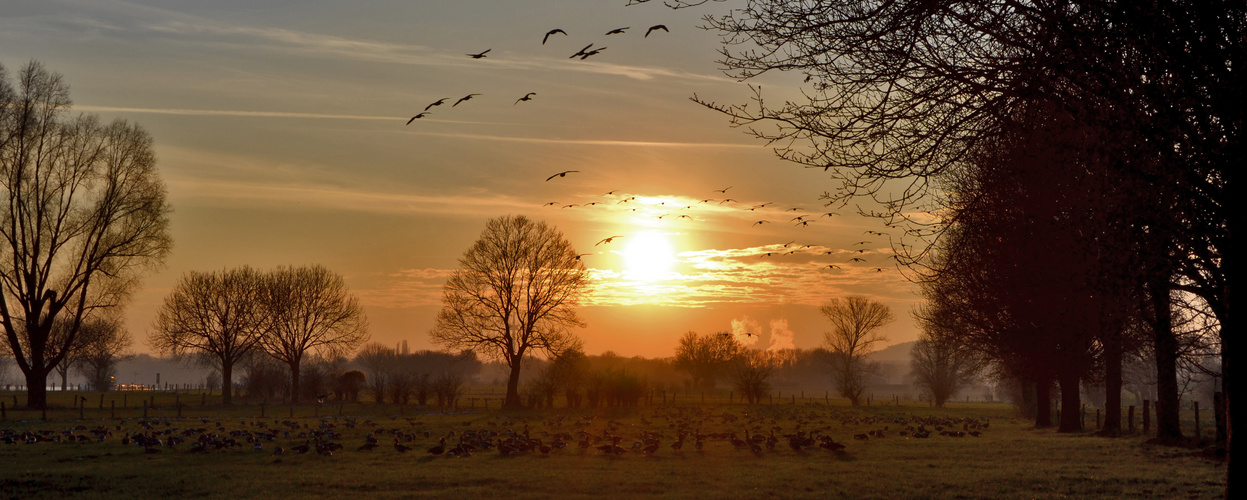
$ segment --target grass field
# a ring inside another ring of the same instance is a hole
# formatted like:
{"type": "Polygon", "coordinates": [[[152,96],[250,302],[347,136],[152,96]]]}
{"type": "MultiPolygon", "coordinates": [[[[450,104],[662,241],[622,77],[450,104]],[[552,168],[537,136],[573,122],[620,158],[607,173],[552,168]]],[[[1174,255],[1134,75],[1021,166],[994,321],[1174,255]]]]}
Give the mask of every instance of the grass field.
{"type": "Polygon", "coordinates": [[[33,431],[45,439],[33,444],[0,444],[0,496],[11,498],[291,498],[402,498],[432,496],[531,498],[578,496],[724,498],[897,498],[1106,497],[1211,498],[1223,495],[1224,464],[1204,458],[1195,450],[1147,445],[1145,436],[1111,439],[1034,429],[1005,405],[976,404],[937,409],[921,406],[879,406],[859,408],[816,402],[751,406],[725,403],[658,405],[629,409],[500,411],[462,409],[456,412],[422,411],[372,405],[308,405],[297,408],[267,404],[261,419],[258,403],[221,410],[200,396],[160,394],[144,420],[140,404],[119,410],[91,395],[81,414],[66,401],[43,421],[41,413],[9,411],[0,427],[18,433],[33,431]],[[569,437],[566,447],[543,454],[537,449],[504,456],[496,448],[477,448],[469,458],[426,453],[445,436],[448,448],[473,431],[497,432],[491,443],[526,430],[530,437],[551,445],[559,433],[569,437]],[[815,446],[796,451],[780,436],[774,450],[733,445],[729,436],[769,435],[816,432],[846,446],[835,452],[815,446]],[[123,446],[123,438],[140,434],[162,437],[183,436],[187,441],[151,454],[134,442],[123,446]],[[297,445],[316,442],[311,433],[331,431],[320,439],[344,445],[330,456],[293,453],[297,445]],[[222,440],[232,433],[240,446],[195,453],[190,443],[209,433],[222,440]],[[592,439],[615,435],[628,453],[610,455],[596,449],[610,437],[581,448],[577,442],[587,434],[592,439]],[[648,435],[658,435],[658,450],[648,454],[630,445],[648,435]],[[276,433],[275,441],[260,440],[261,450],[244,438],[268,431],[276,433]],[[941,435],[938,430],[965,432],[986,422],[978,437],[941,435]],[[376,450],[357,451],[371,432],[379,441],[376,450]],[[688,436],[681,451],[671,449],[681,431],[688,436]],[[919,424],[932,433],[928,439],[912,437],[919,424]],[[100,442],[90,431],[99,428],[112,432],[100,442]],[[695,432],[706,436],[701,450],[694,449],[695,432]],[[872,430],[884,433],[864,440],[852,438],[872,430]],[[413,450],[401,454],[394,446],[395,438],[413,450]],[[183,403],[182,418],[176,416],[177,409],[167,397],[183,403]],[[69,441],[68,436],[87,436],[85,441],[69,441]]]}

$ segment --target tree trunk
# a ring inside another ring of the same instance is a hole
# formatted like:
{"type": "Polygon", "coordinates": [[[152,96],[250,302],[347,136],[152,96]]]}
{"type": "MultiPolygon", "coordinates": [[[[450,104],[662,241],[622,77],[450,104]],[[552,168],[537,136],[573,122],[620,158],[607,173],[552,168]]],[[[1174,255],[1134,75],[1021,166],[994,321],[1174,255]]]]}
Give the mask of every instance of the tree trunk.
{"type": "Polygon", "coordinates": [[[511,365],[511,370],[508,379],[507,391],[503,405],[503,408],[512,409],[518,409],[523,407],[518,394],[518,386],[519,382],[521,365],[520,358],[516,357],[511,365]]]}
{"type": "Polygon", "coordinates": [[[226,406],[231,405],[232,399],[232,362],[222,362],[221,370],[223,395],[222,400],[222,404],[226,406]]]}
{"type": "Polygon", "coordinates": [[[1037,377],[1035,384],[1036,405],[1035,426],[1038,428],[1046,428],[1052,426],[1051,392],[1051,380],[1045,377],[1037,377]]]}
{"type": "MultiPolygon", "coordinates": [[[[1243,490],[1242,483],[1247,474],[1243,466],[1243,460],[1232,461],[1234,415],[1243,415],[1241,399],[1235,396],[1238,386],[1237,367],[1230,361],[1233,355],[1234,331],[1237,327],[1234,306],[1237,296],[1231,292],[1231,285],[1241,283],[1239,276],[1241,269],[1229,248],[1224,258],[1225,282],[1222,294],[1224,314],[1219,318],[1222,362],[1222,386],[1226,409],[1226,460],[1227,464],[1226,499],[1238,497],[1232,492],[1243,490]],[[1239,478],[1239,487],[1234,487],[1235,477],[1239,478]]],[[[1243,216],[1231,210],[1230,235],[1234,229],[1242,230],[1247,224],[1242,223],[1243,216]]]]}
{"type": "MultiPolygon", "coordinates": [[[[300,362],[297,360],[289,364],[291,372],[291,390],[290,399],[292,403],[297,404],[300,399],[300,362]]],[[[396,397],[392,398],[396,404],[400,399],[396,397]]]]}
{"type": "Polygon", "coordinates": [[[32,370],[26,374],[27,392],[27,407],[31,409],[46,409],[47,405],[47,380],[48,372],[43,371],[32,370]]]}
{"type": "Polygon", "coordinates": [[[1121,433],[1121,397],[1123,381],[1122,376],[1122,362],[1123,354],[1122,337],[1123,333],[1120,328],[1115,328],[1106,335],[1104,346],[1105,380],[1105,405],[1104,422],[1099,434],[1110,437],[1119,437],[1121,433]]]}
{"type": "Polygon", "coordinates": [[[1177,379],[1178,343],[1172,327],[1172,317],[1170,307],[1170,285],[1168,276],[1154,276],[1149,290],[1153,313],[1153,322],[1152,326],[1157,377],[1157,403],[1156,407],[1157,427],[1157,439],[1163,442],[1176,442],[1182,439],[1179,416],[1180,408],[1177,379]]]}
{"type": "Polygon", "coordinates": [[[1082,431],[1081,419],[1080,380],[1077,371],[1068,365],[1061,372],[1058,378],[1061,395],[1060,422],[1058,432],[1069,433],[1082,431]]]}

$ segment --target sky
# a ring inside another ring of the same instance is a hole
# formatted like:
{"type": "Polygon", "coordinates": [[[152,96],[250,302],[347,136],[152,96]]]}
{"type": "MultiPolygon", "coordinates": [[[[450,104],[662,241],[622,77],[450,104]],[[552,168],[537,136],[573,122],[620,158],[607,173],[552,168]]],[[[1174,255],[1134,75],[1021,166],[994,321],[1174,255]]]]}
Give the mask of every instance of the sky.
{"type": "Polygon", "coordinates": [[[757,348],[818,347],[828,326],[817,307],[832,298],[859,294],[889,305],[898,319],[882,331],[893,344],[917,338],[910,312],[920,297],[893,262],[889,231],[880,221],[857,215],[857,206],[826,207],[819,195],[836,188],[825,172],[782,161],[769,147],[689,97],[722,103],[747,104],[751,85],[761,85],[768,100],[801,99],[802,75],[774,74],[746,83],[725,76],[717,62],[722,45],[717,33],[699,28],[705,15],[727,13],[731,1],[672,11],[656,1],[629,6],[627,0],[377,0],[353,1],[301,0],[5,0],[0,6],[0,62],[12,75],[31,59],[62,75],[70,87],[75,111],[138,123],[153,135],[160,173],[168,189],[174,246],[162,269],[146,276],[124,314],[138,352],[151,351],[145,342],[157,309],[182,274],[250,265],[259,269],[319,263],[343,275],[368,315],[372,340],[391,346],[405,339],[413,349],[436,348],[427,337],[440,306],[442,284],[491,218],[521,214],[556,226],[583,256],[593,281],[578,310],[588,326],[577,330],[589,354],[610,350],[622,355],[669,356],[683,333],[733,331],[757,348]],[[586,47],[603,49],[589,57],[568,58],[586,47]]]}

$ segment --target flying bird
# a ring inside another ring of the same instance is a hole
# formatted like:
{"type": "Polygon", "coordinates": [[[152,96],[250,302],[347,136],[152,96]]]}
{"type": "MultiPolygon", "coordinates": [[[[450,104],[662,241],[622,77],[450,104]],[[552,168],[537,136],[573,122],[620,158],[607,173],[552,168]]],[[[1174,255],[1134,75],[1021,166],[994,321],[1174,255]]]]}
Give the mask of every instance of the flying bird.
{"type": "Polygon", "coordinates": [[[428,112],[422,112],[418,114],[409,119],[406,123],[406,125],[408,125],[414,121],[414,120],[422,118],[431,113],[428,112]]]}
{"type": "Polygon", "coordinates": [[[457,100],[452,106],[453,107],[457,106],[460,103],[471,99],[472,97],[481,95],[483,94],[474,93],[473,94],[469,94],[457,100]]]}
{"type": "Polygon", "coordinates": [[[850,259],[850,262],[865,262],[865,259],[855,257],[855,258],[850,259]]]}
{"type": "Polygon", "coordinates": [[[486,49],[486,50],[478,53],[472,54],[465,54],[475,59],[480,59],[486,57],[486,54],[492,50],[493,49],[486,49]]]}
{"type": "Polygon", "coordinates": [[[536,95],[536,93],[534,92],[530,92],[525,95],[517,100],[513,105],[517,105],[519,102],[524,101],[528,101],[532,100],[532,96],[536,95]]]}
{"type": "Polygon", "coordinates": [[[569,57],[569,59],[575,58],[584,55],[586,51],[592,47],[595,43],[590,43],[569,57]]]}
{"type": "Polygon", "coordinates": [[[547,32],[543,38],[542,44],[544,45],[547,41],[550,36],[555,34],[559,34],[568,35],[564,30],[556,28],[547,32]]]}
{"type": "Polygon", "coordinates": [[[730,199],[725,199],[719,202],[720,205],[727,202],[736,202],[737,200],[732,199],[728,198],[730,199]]]}
{"type": "Polygon", "coordinates": [[[569,173],[579,172],[579,170],[567,170],[569,171],[565,171],[554,174],[550,176],[546,179],[547,182],[552,179],[556,177],[564,177],[569,173]]]}
{"type": "Polygon", "coordinates": [[[764,220],[760,220],[756,222],[751,225],[755,225],[754,226],[762,224],[769,222],[769,221],[764,220]]]}
{"type": "Polygon", "coordinates": [[[833,264],[826,266],[831,269],[841,269],[840,266],[833,264]]]}
{"type": "Polygon", "coordinates": [[[549,206],[558,204],[558,202],[556,202],[552,201],[545,204],[542,206],[549,206]]]}
{"type": "Polygon", "coordinates": [[[732,188],[734,186],[729,186],[723,189],[715,190],[717,192],[723,193],[725,194],[727,190],[732,188]]]}
{"type": "Polygon", "coordinates": [[[599,47],[584,53],[580,56],[581,60],[586,59],[591,56],[596,55],[601,51],[607,49],[607,47],[599,47]]]}
{"type": "Polygon", "coordinates": [[[668,28],[664,25],[660,24],[649,27],[644,36],[644,37],[648,37],[650,33],[656,30],[661,30],[669,33],[668,28]]]}
{"type": "Polygon", "coordinates": [[[599,245],[603,243],[611,243],[615,238],[624,237],[621,235],[616,235],[614,236],[608,237],[601,240],[597,243],[596,242],[595,246],[599,245]]]}
{"type": "Polygon", "coordinates": [[[630,27],[621,27],[623,28],[619,28],[613,29],[607,32],[606,35],[619,34],[621,34],[625,32],[625,30],[630,29],[630,27]]]}
{"type": "Polygon", "coordinates": [[[442,98],[428,105],[424,109],[424,111],[428,111],[431,107],[438,106],[442,105],[445,101],[449,99],[450,98],[442,98]]]}

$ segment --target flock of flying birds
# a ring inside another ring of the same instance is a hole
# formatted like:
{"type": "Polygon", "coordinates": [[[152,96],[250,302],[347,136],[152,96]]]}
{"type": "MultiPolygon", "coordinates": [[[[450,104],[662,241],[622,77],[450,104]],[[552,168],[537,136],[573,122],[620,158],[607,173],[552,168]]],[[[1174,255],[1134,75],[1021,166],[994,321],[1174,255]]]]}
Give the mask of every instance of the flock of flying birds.
{"type": "MultiPolygon", "coordinates": [[[[595,47],[595,42],[587,45],[571,55],[569,59],[579,58],[581,60],[597,55],[608,48],[605,46],[595,47]]],[[[432,108],[443,105],[451,97],[445,97],[437,100],[427,105],[419,112],[410,118],[405,125],[409,125],[416,120],[432,114],[432,108]]],[[[559,27],[546,32],[542,39],[542,45],[546,44],[551,36],[558,35],[568,36],[567,32],[559,27]]],[[[648,27],[643,37],[646,38],[657,30],[669,33],[669,29],[662,23],[648,27]]],[[[464,102],[481,95],[480,93],[471,93],[456,100],[451,106],[453,108],[464,102]]],[[[491,48],[475,53],[464,54],[473,59],[481,59],[486,58],[488,53],[492,51],[491,48]]],[[[533,100],[533,96],[537,95],[536,92],[528,92],[516,100],[513,105],[533,100]]],[[[605,33],[606,36],[624,34],[632,27],[621,27],[612,29],[605,33]]]]}
{"type": "MultiPolygon", "coordinates": [[[[730,187],[715,190],[722,198],[706,198],[693,205],[677,206],[667,206],[667,201],[659,202],[656,208],[660,211],[665,208],[673,210],[654,216],[661,220],[668,218],[675,220],[694,220],[691,211],[700,205],[713,203],[720,205],[739,206],[742,210],[755,211],[763,210],[773,212],[772,202],[746,206],[726,195],[730,187]]],[[[835,211],[816,214],[802,213],[806,209],[795,207],[784,211],[794,216],[786,221],[800,227],[807,227],[823,217],[834,217],[835,211]]],[[[782,245],[782,249],[761,253],[760,257],[764,258],[776,255],[789,255],[802,251],[808,254],[813,245],[794,245],[790,242],[782,245]]],[[[609,47],[588,43],[567,58],[584,60],[601,53],[609,47]]],[[[434,107],[442,106],[453,98],[446,96],[428,104],[419,112],[406,121],[406,125],[432,114],[434,107]]],[[[567,37],[569,33],[559,27],[546,32],[540,41],[544,47],[553,37],[567,37]]],[[[582,204],[564,204],[557,202],[548,202],[545,206],[560,206],[564,208],[604,205],[608,202],[595,201],[582,204]]],[[[642,38],[647,38],[656,32],[670,33],[668,27],[662,24],[655,24],[646,29],[642,38]]],[[[449,107],[454,108],[483,94],[470,93],[453,101],[449,107]]],[[[852,252],[858,254],[844,264],[864,262],[867,249],[857,248],[852,252]]],[[[564,170],[548,176],[546,182],[580,172],[580,170],[564,170]]],[[[533,100],[537,92],[527,92],[514,101],[513,106],[533,100]]],[[[608,30],[604,36],[623,35],[633,28],[627,26],[608,30]]],[[[479,52],[464,54],[473,59],[485,59],[493,49],[489,48],[479,52]]],[[[615,205],[638,201],[636,196],[615,196],[615,205]]],[[[598,241],[595,246],[611,243],[623,235],[612,235],[598,241]]],[[[768,219],[759,219],[751,225],[758,226],[777,222],[768,219]]],[[[876,236],[888,236],[885,232],[867,231],[864,233],[876,236]]],[[[838,264],[828,264],[825,269],[844,269],[838,264]]],[[[823,255],[830,255],[838,253],[828,248],[823,255]]],[[[859,247],[872,242],[862,241],[854,245],[859,247]]],[[[885,268],[875,267],[872,271],[883,272],[885,268]]],[[[614,195],[617,191],[609,191],[606,196],[614,195]]],[[[888,257],[895,259],[896,255],[888,257]]]]}

